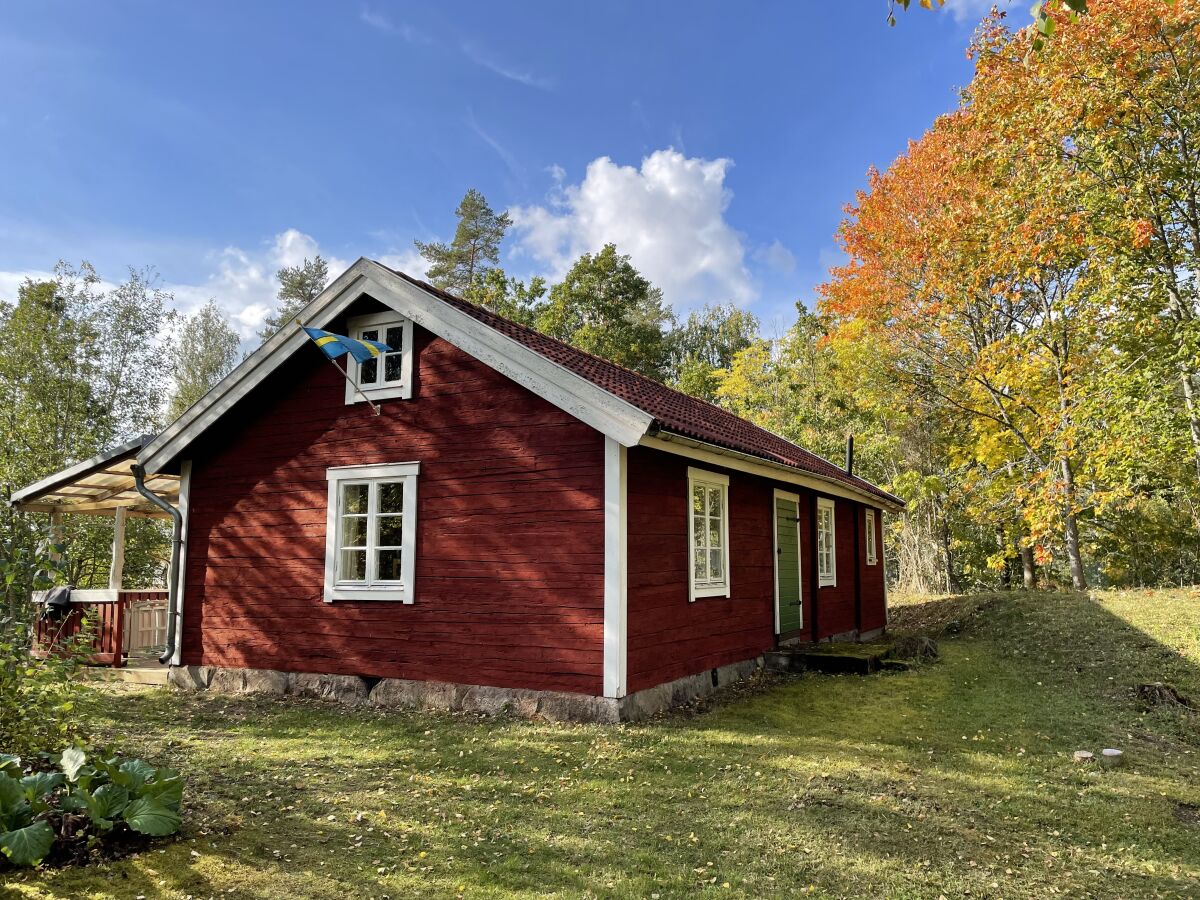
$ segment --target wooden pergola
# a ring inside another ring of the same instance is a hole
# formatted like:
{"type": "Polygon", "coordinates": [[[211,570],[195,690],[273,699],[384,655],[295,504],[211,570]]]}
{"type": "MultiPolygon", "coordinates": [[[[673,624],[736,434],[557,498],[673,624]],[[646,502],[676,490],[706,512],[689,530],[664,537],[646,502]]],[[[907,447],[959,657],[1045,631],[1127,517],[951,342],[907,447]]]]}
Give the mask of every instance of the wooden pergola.
{"type": "MultiPolygon", "coordinates": [[[[163,510],[149,502],[137,492],[132,471],[138,453],[150,436],[143,436],[78,464],[68,467],[14,493],[10,504],[20,511],[49,513],[54,530],[60,529],[63,514],[113,516],[114,532],[109,583],[109,591],[121,590],[124,565],[125,525],[127,517],[170,518],[163,510]]],[[[145,484],[148,489],[174,505],[178,505],[180,480],[177,475],[152,474],[146,476],[145,484]]]]}

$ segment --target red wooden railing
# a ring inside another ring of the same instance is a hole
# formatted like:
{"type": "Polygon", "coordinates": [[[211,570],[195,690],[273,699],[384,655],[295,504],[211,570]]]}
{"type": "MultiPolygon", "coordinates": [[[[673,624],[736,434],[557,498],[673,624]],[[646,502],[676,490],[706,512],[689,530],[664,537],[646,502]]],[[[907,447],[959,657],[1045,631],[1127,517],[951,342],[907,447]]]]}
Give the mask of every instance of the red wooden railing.
{"type": "Polygon", "coordinates": [[[90,660],[91,664],[123,667],[130,649],[124,645],[127,615],[132,604],[144,601],[165,601],[168,593],[164,590],[126,591],[117,591],[114,599],[90,600],[73,598],[71,611],[65,617],[56,620],[39,618],[35,631],[32,651],[36,655],[44,655],[60,644],[80,633],[85,617],[90,620],[94,635],[92,643],[94,653],[90,660]]]}

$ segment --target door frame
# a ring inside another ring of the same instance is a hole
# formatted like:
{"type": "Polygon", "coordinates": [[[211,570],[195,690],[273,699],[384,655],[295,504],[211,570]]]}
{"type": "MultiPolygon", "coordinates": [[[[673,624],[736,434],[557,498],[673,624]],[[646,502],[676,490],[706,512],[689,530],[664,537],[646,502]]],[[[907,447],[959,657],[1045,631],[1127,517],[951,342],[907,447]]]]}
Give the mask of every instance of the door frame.
{"type": "Polygon", "coordinates": [[[799,520],[801,498],[799,494],[775,488],[773,491],[771,503],[772,533],[772,552],[774,579],[774,626],[776,636],[780,634],[779,548],[777,500],[783,499],[795,503],[797,520],[796,526],[798,591],[800,596],[800,629],[804,627],[802,552],[803,544],[799,520]]]}

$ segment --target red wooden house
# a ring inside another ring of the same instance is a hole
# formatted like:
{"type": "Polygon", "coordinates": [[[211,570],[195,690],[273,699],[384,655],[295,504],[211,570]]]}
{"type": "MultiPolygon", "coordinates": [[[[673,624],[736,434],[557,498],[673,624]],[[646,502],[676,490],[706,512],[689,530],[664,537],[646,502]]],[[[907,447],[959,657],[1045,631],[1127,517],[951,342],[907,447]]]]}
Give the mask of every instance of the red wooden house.
{"type": "Polygon", "coordinates": [[[375,703],[402,703],[607,720],[637,717],[747,673],[781,641],[871,636],[887,623],[880,512],[901,508],[897,498],[825,460],[726,412],[495,315],[370,260],[360,259],[300,314],[305,325],[386,342],[392,351],[351,371],[361,394],[293,326],[275,335],[137,455],[145,472],[179,476],[183,535],[175,602],[182,623],[173,645],[176,685],[340,696],[375,703]]]}

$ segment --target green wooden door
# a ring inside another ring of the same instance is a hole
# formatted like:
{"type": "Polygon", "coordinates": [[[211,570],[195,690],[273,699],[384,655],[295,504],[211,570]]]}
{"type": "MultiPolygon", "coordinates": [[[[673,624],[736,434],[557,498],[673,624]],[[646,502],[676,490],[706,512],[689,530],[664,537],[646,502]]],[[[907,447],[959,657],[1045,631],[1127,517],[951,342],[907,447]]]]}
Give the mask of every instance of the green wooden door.
{"type": "Polygon", "coordinates": [[[775,501],[776,575],[779,634],[802,628],[801,581],[798,535],[798,501],[778,496],[775,501]]]}

